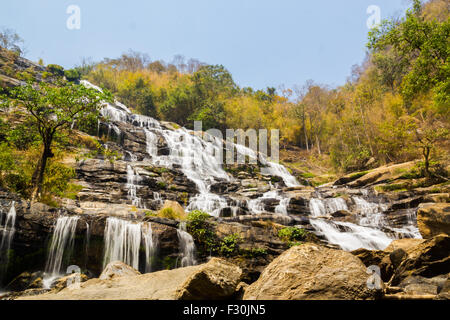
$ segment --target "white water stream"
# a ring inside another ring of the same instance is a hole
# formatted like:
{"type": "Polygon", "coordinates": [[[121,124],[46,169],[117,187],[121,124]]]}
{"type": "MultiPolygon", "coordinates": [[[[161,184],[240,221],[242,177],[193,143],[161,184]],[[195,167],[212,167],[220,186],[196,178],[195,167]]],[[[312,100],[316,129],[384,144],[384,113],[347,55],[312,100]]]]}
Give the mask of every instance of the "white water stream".
{"type": "Polygon", "coordinates": [[[388,207],[382,204],[372,203],[360,197],[352,197],[358,212],[358,224],[328,219],[324,219],[324,217],[330,217],[332,213],[341,210],[349,210],[346,201],[342,198],[328,198],[326,199],[312,198],[309,204],[311,214],[310,217],[310,224],[326,238],[331,243],[339,245],[342,249],[350,251],[360,248],[376,250],[383,250],[395,239],[407,237],[410,238],[420,238],[420,234],[411,217],[409,223],[403,228],[399,229],[391,228],[383,212],[388,207]],[[393,231],[388,233],[381,230],[386,229],[393,231]]]}
{"type": "Polygon", "coordinates": [[[9,261],[9,253],[11,245],[12,240],[14,236],[15,230],[16,212],[15,207],[15,203],[16,202],[12,201],[10,209],[6,215],[4,221],[2,225],[3,215],[0,211],[0,240],[1,238],[0,245],[0,286],[2,283],[3,277],[7,269],[9,261]]]}
{"type": "MultiPolygon", "coordinates": [[[[62,216],[58,218],[54,229],[50,247],[45,269],[45,275],[43,281],[44,287],[49,288],[54,279],[55,279],[63,274],[61,269],[65,253],[70,255],[73,248],[76,229],[79,218],[78,216],[62,216]]],[[[71,258],[66,256],[67,259],[71,258]]]]}
{"type": "Polygon", "coordinates": [[[195,259],[195,245],[194,240],[190,234],[186,230],[186,222],[180,222],[179,229],[177,229],[177,232],[180,245],[180,249],[181,257],[179,265],[180,267],[184,267],[196,265],[197,263],[195,259]]]}
{"type": "Polygon", "coordinates": [[[150,223],[142,222],[135,222],[112,217],[107,218],[104,234],[105,252],[104,251],[103,268],[109,263],[115,261],[120,261],[131,266],[137,270],[139,270],[140,261],[139,260],[140,256],[139,252],[141,244],[144,246],[146,259],[145,264],[145,270],[149,272],[151,269],[152,260],[155,249],[155,244],[153,240],[153,233],[150,223]]]}

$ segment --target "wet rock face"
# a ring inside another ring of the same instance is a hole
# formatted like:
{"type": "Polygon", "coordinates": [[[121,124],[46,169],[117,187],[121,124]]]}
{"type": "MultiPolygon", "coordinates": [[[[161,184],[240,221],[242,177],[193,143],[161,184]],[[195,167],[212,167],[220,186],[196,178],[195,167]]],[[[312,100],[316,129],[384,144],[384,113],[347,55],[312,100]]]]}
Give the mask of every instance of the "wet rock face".
{"type": "MultiPolygon", "coordinates": [[[[114,204],[132,204],[132,199],[130,198],[129,171],[129,163],[122,161],[116,161],[112,163],[99,159],[88,159],[80,161],[76,169],[78,182],[76,182],[84,187],[77,195],[79,202],[96,202],[114,204]]],[[[165,199],[176,200],[183,202],[197,193],[195,184],[186,177],[183,173],[178,170],[155,167],[149,163],[144,162],[134,166],[133,173],[133,182],[136,186],[136,197],[142,199],[141,206],[156,210],[160,208],[162,204],[154,194],[157,193],[165,199]]]]}
{"type": "MultiPolygon", "coordinates": [[[[0,192],[0,208],[4,213],[9,211],[12,200],[16,201],[15,206],[17,214],[15,228],[15,232],[12,243],[8,268],[3,280],[5,286],[21,273],[26,272],[44,271],[50,243],[57,218],[61,215],[72,215],[76,213],[67,209],[56,209],[40,203],[31,204],[11,194],[4,192],[0,192]]],[[[110,213],[108,214],[80,214],[77,224],[73,251],[70,259],[70,263],[78,266],[92,276],[98,276],[102,270],[104,247],[104,233],[106,220],[110,213]]],[[[179,254],[179,241],[177,235],[177,223],[172,220],[167,221],[155,219],[151,221],[154,239],[157,240],[157,256],[154,261],[155,270],[167,268],[166,262],[161,257],[168,257],[175,261],[179,254]]],[[[141,257],[143,262],[145,257],[141,257]]]]}

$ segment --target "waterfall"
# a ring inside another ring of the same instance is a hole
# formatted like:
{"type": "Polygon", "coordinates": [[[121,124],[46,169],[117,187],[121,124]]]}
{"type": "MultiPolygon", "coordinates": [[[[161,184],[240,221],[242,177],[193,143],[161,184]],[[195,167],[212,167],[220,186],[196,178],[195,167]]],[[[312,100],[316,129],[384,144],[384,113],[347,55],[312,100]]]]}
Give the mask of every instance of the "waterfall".
{"type": "Polygon", "coordinates": [[[145,249],[146,262],[145,260],[145,271],[150,273],[153,255],[156,247],[153,240],[153,234],[151,224],[147,223],[128,221],[112,217],[108,217],[106,223],[104,237],[105,249],[103,267],[104,267],[109,263],[115,261],[120,261],[131,266],[137,270],[139,270],[139,251],[142,242],[145,249]]]}
{"type": "Polygon", "coordinates": [[[286,215],[288,214],[287,209],[289,205],[290,199],[291,198],[282,198],[280,201],[279,205],[275,208],[275,213],[286,215]]]}
{"type": "Polygon", "coordinates": [[[145,128],[144,129],[146,137],[146,152],[150,155],[152,159],[157,157],[158,147],[157,149],[157,144],[158,138],[156,134],[145,128]]]}
{"type": "Polygon", "coordinates": [[[86,233],[84,246],[85,248],[85,258],[84,265],[85,263],[85,268],[87,268],[87,265],[89,257],[90,238],[91,234],[90,233],[90,226],[86,221],[86,233]]]}
{"type": "Polygon", "coordinates": [[[274,213],[286,215],[288,214],[287,210],[290,200],[291,199],[280,194],[275,190],[270,190],[257,199],[253,199],[248,201],[248,207],[249,211],[253,214],[260,214],[266,211],[264,203],[265,199],[274,199],[279,200],[279,204],[275,208],[274,213]]]}
{"type": "Polygon", "coordinates": [[[104,237],[105,251],[103,267],[104,267],[109,263],[113,261],[121,261],[131,266],[137,270],[139,269],[139,250],[141,242],[141,224],[115,218],[109,217],[106,222],[104,237]]]}
{"type": "Polygon", "coordinates": [[[178,230],[177,228],[177,233],[180,245],[181,262],[180,266],[183,267],[192,266],[197,264],[195,257],[195,245],[194,241],[192,237],[186,230],[186,222],[180,222],[178,230]]]}
{"type": "Polygon", "coordinates": [[[72,250],[73,250],[74,240],[77,224],[79,217],[75,216],[63,216],[58,218],[54,229],[46,265],[45,270],[46,274],[50,277],[57,277],[60,273],[65,252],[69,260],[72,250]]]}
{"type": "Polygon", "coordinates": [[[342,222],[319,219],[311,219],[310,222],[313,227],[325,236],[325,237],[330,243],[339,245],[344,250],[350,251],[361,248],[364,248],[372,250],[384,250],[389,245],[392,240],[383,232],[374,228],[365,227],[346,222],[342,222]]]}
{"type": "Polygon", "coordinates": [[[325,199],[311,198],[309,203],[309,207],[311,212],[311,216],[318,217],[328,216],[337,211],[342,210],[349,210],[345,200],[342,198],[338,197],[336,198],[329,198],[325,199]]]}
{"type": "Polygon", "coordinates": [[[277,176],[281,177],[286,185],[286,186],[290,187],[294,187],[299,185],[299,184],[296,178],[290,174],[288,170],[283,166],[277,163],[271,162],[267,162],[267,167],[262,169],[265,169],[268,174],[273,176],[277,176]]]}
{"type": "Polygon", "coordinates": [[[145,272],[147,273],[152,272],[152,261],[155,255],[156,251],[156,245],[154,242],[153,237],[153,233],[152,228],[150,223],[145,223],[142,227],[142,234],[145,250],[145,258],[146,256],[145,265],[145,272]]]}
{"type": "Polygon", "coordinates": [[[127,166],[127,182],[128,194],[129,198],[134,206],[140,208],[142,208],[142,202],[141,198],[137,196],[137,193],[138,183],[141,179],[141,177],[135,171],[129,163],[127,166]]]}
{"type": "Polygon", "coordinates": [[[348,210],[348,206],[343,198],[329,198],[325,199],[315,198],[310,199],[309,205],[310,211],[310,224],[331,243],[339,245],[343,250],[354,250],[360,248],[364,248],[372,250],[383,250],[389,245],[392,240],[405,237],[419,238],[420,234],[413,221],[414,213],[409,215],[410,224],[402,228],[391,228],[383,212],[387,209],[386,205],[370,202],[361,197],[352,197],[357,213],[356,218],[358,223],[335,221],[324,219],[322,217],[328,217],[333,213],[340,210],[348,210]]]}
{"type": "MultiPolygon", "coordinates": [[[[102,116],[114,122],[128,122],[144,131],[146,139],[146,152],[150,157],[151,162],[155,165],[171,168],[177,167],[185,174],[188,179],[194,182],[198,190],[198,194],[190,198],[187,211],[202,210],[217,217],[222,209],[228,206],[225,198],[210,191],[211,185],[218,181],[230,181],[231,177],[222,169],[223,141],[210,135],[208,141],[197,136],[193,131],[182,128],[174,130],[163,129],[158,121],[150,117],[134,114],[124,105],[116,100],[113,105],[105,102],[101,112],[102,116]],[[170,151],[170,155],[159,155],[157,146],[158,136],[162,136],[166,142],[170,151]]],[[[298,182],[287,170],[284,166],[267,161],[265,156],[257,153],[251,149],[239,144],[232,144],[239,154],[247,156],[253,159],[259,159],[264,166],[263,174],[280,176],[288,187],[297,186],[298,182]]],[[[137,178],[132,169],[127,169],[129,197],[136,206],[141,206],[140,198],[136,197],[135,179],[137,178]]],[[[81,83],[86,86],[101,91],[100,88],[82,79],[81,83]]],[[[283,215],[285,211],[284,205],[289,201],[284,199],[282,205],[276,210],[283,215]]],[[[120,130],[111,126],[112,130],[120,130]]]]}
{"type": "Polygon", "coordinates": [[[15,207],[15,201],[12,201],[10,209],[6,215],[4,224],[2,227],[2,221],[3,215],[0,211],[0,235],[1,239],[0,246],[0,286],[4,275],[7,270],[9,259],[9,253],[12,241],[15,231],[16,212],[15,207]]]}

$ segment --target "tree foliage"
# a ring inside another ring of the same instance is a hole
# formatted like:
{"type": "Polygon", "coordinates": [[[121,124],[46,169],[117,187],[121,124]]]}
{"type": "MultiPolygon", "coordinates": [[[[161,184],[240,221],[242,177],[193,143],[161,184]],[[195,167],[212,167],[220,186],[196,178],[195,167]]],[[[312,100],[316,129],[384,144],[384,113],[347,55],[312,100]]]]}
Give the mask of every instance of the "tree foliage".
{"type": "Polygon", "coordinates": [[[50,84],[43,82],[39,83],[29,83],[25,85],[11,88],[3,98],[10,103],[11,107],[19,108],[21,107],[26,109],[26,121],[30,121],[37,129],[43,147],[40,158],[32,177],[32,183],[33,187],[32,198],[35,199],[41,195],[44,178],[48,160],[54,157],[52,147],[56,136],[68,129],[75,122],[84,122],[95,121],[98,117],[98,112],[104,100],[109,98],[107,95],[81,85],[77,85],[72,83],[64,83],[50,84]]]}

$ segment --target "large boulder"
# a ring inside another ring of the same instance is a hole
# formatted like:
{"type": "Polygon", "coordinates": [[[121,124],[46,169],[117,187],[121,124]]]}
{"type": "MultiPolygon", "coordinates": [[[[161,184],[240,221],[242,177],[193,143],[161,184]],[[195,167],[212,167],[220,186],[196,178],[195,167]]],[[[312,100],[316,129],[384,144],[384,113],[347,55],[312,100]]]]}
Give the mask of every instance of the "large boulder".
{"type": "Polygon", "coordinates": [[[297,300],[312,299],[316,300],[339,299],[351,300],[356,299],[371,299],[376,297],[379,292],[375,289],[369,289],[367,282],[369,276],[363,263],[356,257],[348,252],[337,250],[314,244],[303,244],[291,248],[275,259],[264,271],[258,280],[247,288],[244,295],[244,300],[297,300]]]}
{"type": "Polygon", "coordinates": [[[444,234],[442,234],[422,242],[417,245],[406,250],[407,256],[403,259],[395,270],[392,277],[389,282],[389,285],[397,285],[402,282],[405,278],[412,276],[418,276],[430,278],[449,273],[450,269],[450,237],[444,234]]]}
{"type": "Polygon", "coordinates": [[[425,238],[430,238],[439,234],[444,233],[450,235],[450,203],[424,203],[419,206],[417,214],[417,222],[421,235],[425,238]]]}
{"type": "Polygon", "coordinates": [[[140,272],[136,270],[130,266],[120,261],[113,261],[108,264],[103,271],[99,278],[101,280],[106,280],[121,277],[133,276],[140,275],[140,272]]]}
{"type": "Polygon", "coordinates": [[[222,259],[216,258],[212,258],[209,262],[203,265],[184,282],[181,287],[179,287],[175,295],[175,298],[181,300],[201,300],[224,299],[231,297],[235,292],[237,287],[240,282],[242,271],[239,267],[222,259]]]}
{"type": "Polygon", "coordinates": [[[98,278],[81,283],[79,287],[68,287],[60,291],[31,296],[22,296],[17,299],[48,300],[145,300],[206,299],[210,300],[219,299],[229,299],[235,296],[240,280],[241,272],[240,268],[221,259],[213,258],[208,263],[196,266],[167,270],[144,274],[113,277],[107,278],[103,280],[98,278]]]}

